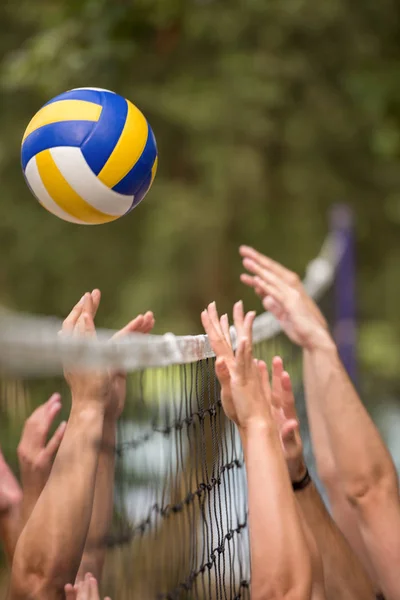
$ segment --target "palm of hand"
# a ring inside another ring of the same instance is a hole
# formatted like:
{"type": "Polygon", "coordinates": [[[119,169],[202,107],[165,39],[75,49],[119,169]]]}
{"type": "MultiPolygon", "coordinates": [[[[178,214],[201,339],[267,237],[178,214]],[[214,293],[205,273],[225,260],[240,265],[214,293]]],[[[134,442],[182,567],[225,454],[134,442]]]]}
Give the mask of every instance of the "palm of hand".
{"type": "Polygon", "coordinates": [[[307,302],[308,298],[304,293],[292,288],[287,291],[287,300],[280,310],[277,316],[284,332],[293,343],[302,346],[306,345],[313,334],[316,327],[321,327],[320,322],[316,319],[307,302]]]}
{"type": "Polygon", "coordinates": [[[236,415],[237,423],[243,426],[252,422],[269,420],[270,401],[268,397],[269,395],[269,390],[264,389],[261,383],[256,362],[252,359],[251,364],[244,380],[238,375],[235,369],[231,377],[231,385],[232,401],[236,407],[236,415]]]}

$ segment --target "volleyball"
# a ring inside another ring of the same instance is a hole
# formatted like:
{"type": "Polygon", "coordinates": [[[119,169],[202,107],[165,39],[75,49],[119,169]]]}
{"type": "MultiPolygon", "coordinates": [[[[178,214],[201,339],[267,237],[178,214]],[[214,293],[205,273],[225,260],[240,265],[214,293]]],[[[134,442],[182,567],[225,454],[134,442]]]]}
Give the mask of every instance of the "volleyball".
{"type": "Polygon", "coordinates": [[[59,218],[73,223],[93,225],[113,221],[130,212],[145,196],[151,187],[156,173],[158,160],[156,141],[150,125],[140,110],[129,101],[114,92],[97,88],[78,88],[59,95],[43,106],[31,120],[23,136],[21,152],[22,169],[28,186],[41,205],[59,218]]]}

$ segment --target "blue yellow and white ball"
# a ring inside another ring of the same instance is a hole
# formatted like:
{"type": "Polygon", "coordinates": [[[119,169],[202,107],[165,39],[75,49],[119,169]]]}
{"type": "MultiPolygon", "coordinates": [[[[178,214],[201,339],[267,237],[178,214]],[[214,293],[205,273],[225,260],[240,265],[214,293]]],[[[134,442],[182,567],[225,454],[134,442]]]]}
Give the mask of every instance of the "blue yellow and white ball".
{"type": "Polygon", "coordinates": [[[60,95],[49,102],[33,117],[24,134],[21,153],[23,171],[29,187],[44,208],[64,220],[80,224],[100,224],[115,220],[131,211],[144,197],[152,185],[157,169],[157,148],[155,138],[151,128],[141,111],[123,97],[110,91],[96,88],[78,88],[60,95]]]}

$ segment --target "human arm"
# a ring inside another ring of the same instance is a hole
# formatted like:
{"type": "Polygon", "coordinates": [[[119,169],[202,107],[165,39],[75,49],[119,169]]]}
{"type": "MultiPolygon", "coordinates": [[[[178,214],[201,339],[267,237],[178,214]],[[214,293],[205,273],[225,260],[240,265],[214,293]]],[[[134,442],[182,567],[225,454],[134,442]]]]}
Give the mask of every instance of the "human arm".
{"type": "Polygon", "coordinates": [[[243,265],[253,274],[241,276],[244,282],[255,287],[263,299],[263,306],[274,314],[291,340],[303,347],[305,369],[308,413],[310,418],[311,432],[318,468],[330,494],[329,487],[334,486],[337,497],[341,489],[340,502],[336,501],[337,513],[347,504],[349,508],[338,521],[354,523],[345,532],[351,545],[361,558],[366,555],[365,566],[372,565],[369,572],[376,575],[376,583],[388,599],[398,600],[400,593],[398,582],[398,566],[400,562],[400,507],[397,475],[390,455],[376,427],[368,414],[342,365],[335,345],[319,315],[318,309],[301,286],[299,279],[282,266],[251,249],[242,246],[243,265]],[[358,535],[348,534],[356,530],[358,535]]]}
{"type": "MultiPolygon", "coordinates": [[[[105,539],[110,529],[112,519],[114,502],[115,449],[116,439],[116,428],[117,422],[123,411],[126,395],[126,373],[120,371],[110,372],[111,384],[111,398],[105,413],[99,459],[96,478],[93,506],[89,529],[78,574],[77,581],[82,581],[86,573],[90,572],[100,582],[106,554],[105,539]]],[[[118,339],[133,332],[145,334],[151,331],[154,325],[154,313],[148,312],[138,316],[116,333],[113,339],[118,339]]]]}
{"type": "Polygon", "coordinates": [[[48,435],[53,422],[61,409],[61,395],[53,394],[48,401],[37,408],[30,416],[25,423],[20,442],[17,449],[23,493],[22,510],[22,528],[27,521],[48,479],[54,459],[63,437],[66,426],[66,421],[60,424],[51,438],[47,441],[48,435]]]}
{"type": "MultiPolygon", "coordinates": [[[[110,393],[110,383],[108,373],[79,371],[66,373],[66,377],[71,389],[72,406],[69,420],[50,475],[17,543],[11,577],[11,599],[28,598],[52,600],[64,597],[64,585],[69,581],[74,581],[79,567],[91,517],[100,441],[102,435],[104,416],[110,393]]],[[[94,335],[94,326],[91,317],[91,294],[85,296],[84,311],[78,321],[75,332],[80,335],[94,335]]]]}
{"type": "Polygon", "coordinates": [[[60,443],[65,429],[65,423],[61,424],[46,445],[47,437],[53,420],[61,408],[60,396],[54,393],[49,400],[34,411],[26,421],[18,448],[19,465],[22,484],[22,489],[4,459],[0,451],[0,533],[8,561],[11,565],[18,538],[47,480],[52,465],[52,461],[60,443]]]}
{"type": "MultiPolygon", "coordinates": [[[[270,401],[270,391],[265,363],[260,362],[257,367],[252,355],[251,336],[254,313],[249,313],[243,318],[243,304],[237,303],[234,308],[234,320],[237,333],[238,345],[235,359],[226,364],[226,357],[217,354],[217,377],[222,365],[228,369],[231,387],[229,400],[232,404],[230,414],[237,424],[242,441],[245,457],[248,489],[252,572],[252,600],[263,600],[267,598],[289,598],[299,600],[311,597],[312,579],[311,559],[282,451],[279,435],[271,414],[270,401]]],[[[207,333],[214,333],[203,314],[202,321],[207,333]]],[[[214,331],[218,329],[217,318],[212,323],[214,331]]],[[[219,335],[224,335],[224,330],[221,326],[219,335]]],[[[230,340],[226,337],[226,343],[230,345],[230,340]]],[[[207,314],[210,320],[210,309],[207,314]]],[[[217,346],[214,342],[214,351],[217,346]]]]}
{"type": "Polygon", "coordinates": [[[14,552],[20,531],[22,496],[22,491],[18,482],[6,461],[0,447],[0,537],[8,563],[12,563],[14,552]]]}
{"type": "MultiPolygon", "coordinates": [[[[360,400],[342,364],[335,348],[320,347],[316,346],[306,350],[306,358],[310,364],[310,369],[319,374],[321,406],[321,411],[327,424],[328,436],[334,452],[338,480],[356,521],[367,556],[366,566],[370,565],[370,573],[376,577],[376,584],[387,600],[400,600],[400,591],[398,569],[400,562],[400,503],[397,473],[389,453],[375,425],[360,400]]],[[[331,491],[332,505],[335,506],[335,495],[331,491]]]]}
{"type": "MultiPolygon", "coordinates": [[[[374,598],[374,591],[370,580],[364,570],[358,558],[329,514],[321,497],[313,482],[310,480],[306,487],[295,490],[295,496],[303,517],[316,541],[322,559],[324,580],[327,600],[334,600],[339,597],[343,600],[365,600],[374,598]]],[[[279,357],[274,357],[272,364],[272,393],[275,419],[281,435],[282,444],[292,483],[295,484],[303,479],[307,471],[303,455],[303,449],[298,418],[295,406],[295,401],[289,374],[283,368],[283,360],[279,357]],[[288,426],[288,423],[297,423],[297,426],[288,426]]]]}

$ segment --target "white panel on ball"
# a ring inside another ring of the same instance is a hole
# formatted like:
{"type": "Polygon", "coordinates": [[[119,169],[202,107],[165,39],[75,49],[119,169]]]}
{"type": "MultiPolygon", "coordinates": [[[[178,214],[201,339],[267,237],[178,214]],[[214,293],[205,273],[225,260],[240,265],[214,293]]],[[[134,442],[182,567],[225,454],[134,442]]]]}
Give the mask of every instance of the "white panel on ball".
{"type": "Polygon", "coordinates": [[[89,167],[80,149],[73,147],[55,147],[50,150],[52,156],[58,168],[65,179],[78,195],[90,205],[103,213],[115,216],[123,216],[130,208],[134,200],[134,196],[128,196],[120,194],[114,191],[101,182],[89,167]]]}

